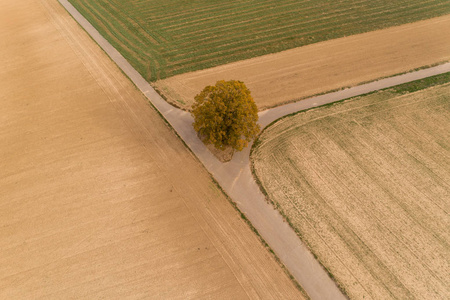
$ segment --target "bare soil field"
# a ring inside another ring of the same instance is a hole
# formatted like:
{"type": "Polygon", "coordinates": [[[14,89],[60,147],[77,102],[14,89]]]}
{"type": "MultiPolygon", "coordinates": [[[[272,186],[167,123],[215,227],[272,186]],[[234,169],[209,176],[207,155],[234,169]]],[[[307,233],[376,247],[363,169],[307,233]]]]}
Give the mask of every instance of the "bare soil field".
{"type": "Polygon", "coordinates": [[[449,299],[450,292],[450,183],[450,83],[403,95],[393,89],[304,112],[282,119],[266,129],[256,145],[252,155],[254,170],[268,197],[275,205],[352,299],[449,299]]]}
{"type": "Polygon", "coordinates": [[[172,103],[184,109],[190,109],[195,95],[199,93],[205,86],[214,84],[219,80],[241,80],[248,86],[260,110],[321,93],[409,71],[416,68],[450,60],[450,14],[440,17],[418,22],[318,43],[277,53],[232,63],[204,70],[177,75],[154,83],[155,87],[172,103]]]}
{"type": "Polygon", "coordinates": [[[302,294],[213,182],[205,170],[129,81],[55,0],[5,0],[0,2],[0,163],[0,299],[189,299],[194,298],[229,299],[254,298],[303,299],[302,294]]]}

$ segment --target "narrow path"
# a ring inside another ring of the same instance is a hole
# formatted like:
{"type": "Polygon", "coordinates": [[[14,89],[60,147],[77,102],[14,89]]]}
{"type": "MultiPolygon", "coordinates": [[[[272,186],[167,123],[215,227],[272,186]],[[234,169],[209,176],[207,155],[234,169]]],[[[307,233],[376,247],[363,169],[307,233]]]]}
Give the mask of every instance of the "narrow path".
{"type": "MultiPolygon", "coordinates": [[[[346,299],[332,280],[281,216],[272,206],[266,202],[264,196],[260,191],[251,174],[249,156],[250,147],[239,153],[235,154],[233,160],[227,163],[221,163],[212,155],[198,138],[192,126],[193,120],[190,114],[173,107],[160,97],[140,74],[125,60],[113,46],[109,44],[87,20],[66,0],[58,0],[75,19],[92,37],[145,95],[166,119],[227,193],[237,204],[239,208],[248,218],[296,279],[312,299],[346,299]]],[[[355,87],[267,110],[259,113],[261,127],[265,127],[273,121],[287,114],[312,107],[321,105],[363,94],[380,89],[450,71],[450,62],[439,66],[385,79],[355,87]]]]}

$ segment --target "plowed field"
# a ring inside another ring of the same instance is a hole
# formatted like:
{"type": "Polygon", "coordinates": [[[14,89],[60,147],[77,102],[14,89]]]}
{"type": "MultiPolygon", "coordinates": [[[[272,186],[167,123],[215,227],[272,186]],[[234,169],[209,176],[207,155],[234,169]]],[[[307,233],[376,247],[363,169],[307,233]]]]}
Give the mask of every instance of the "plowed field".
{"type": "Polygon", "coordinates": [[[55,0],[2,0],[0,4],[0,287],[0,299],[234,299],[249,298],[302,299],[302,295],[261,242],[214,184],[205,170],[166,125],[145,99],[55,0]]]}
{"type": "Polygon", "coordinates": [[[252,157],[256,174],[269,197],[285,216],[301,237],[352,298],[393,299],[449,299],[450,293],[450,188],[450,83],[413,93],[401,95],[391,90],[353,99],[340,103],[304,112],[282,119],[264,131],[252,157]]]}

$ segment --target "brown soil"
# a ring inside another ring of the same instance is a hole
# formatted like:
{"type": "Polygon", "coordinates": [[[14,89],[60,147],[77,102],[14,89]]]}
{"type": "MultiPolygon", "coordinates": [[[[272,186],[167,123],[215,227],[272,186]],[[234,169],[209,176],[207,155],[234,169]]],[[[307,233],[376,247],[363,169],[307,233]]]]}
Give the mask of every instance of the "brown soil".
{"type": "Polygon", "coordinates": [[[224,162],[228,162],[232,160],[233,156],[235,151],[230,147],[229,147],[224,150],[217,149],[214,145],[210,144],[205,144],[208,150],[220,161],[224,163],[224,162]]]}
{"type": "Polygon", "coordinates": [[[155,83],[156,87],[164,94],[168,101],[188,110],[193,102],[193,97],[206,86],[215,84],[217,80],[241,80],[248,86],[260,110],[328,91],[350,86],[384,77],[409,71],[416,68],[450,60],[450,15],[390,28],[314,44],[303,47],[200,71],[193,72],[175,76],[155,83]]]}
{"type": "Polygon", "coordinates": [[[269,197],[290,221],[320,260],[353,299],[450,299],[450,233],[448,229],[450,224],[450,84],[441,86],[401,96],[387,91],[304,112],[281,120],[265,130],[253,155],[255,171],[269,197]]]}
{"type": "Polygon", "coordinates": [[[198,138],[204,143],[206,147],[219,161],[224,162],[229,162],[233,157],[235,151],[230,147],[228,147],[223,150],[217,149],[213,144],[205,142],[206,138],[205,137],[199,134],[197,134],[198,138]]]}
{"type": "Polygon", "coordinates": [[[218,298],[232,299],[249,298],[298,299],[303,296],[216,186],[204,169],[149,105],[146,100],[55,0],[5,0],[0,2],[0,121],[0,299],[92,299],[157,298],[161,299],[218,298]]]}

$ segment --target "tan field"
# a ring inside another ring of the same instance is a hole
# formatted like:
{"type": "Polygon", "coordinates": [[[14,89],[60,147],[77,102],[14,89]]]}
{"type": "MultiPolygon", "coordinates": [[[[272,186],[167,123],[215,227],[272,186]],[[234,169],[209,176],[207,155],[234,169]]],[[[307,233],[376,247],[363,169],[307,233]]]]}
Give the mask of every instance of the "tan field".
{"type": "Polygon", "coordinates": [[[269,197],[289,220],[291,224],[352,299],[450,299],[450,293],[450,190],[450,84],[441,86],[405,95],[382,92],[333,105],[300,113],[277,122],[263,133],[252,157],[256,173],[269,197]]]}
{"type": "Polygon", "coordinates": [[[251,91],[257,106],[261,110],[321,93],[409,71],[413,69],[450,60],[450,14],[442,17],[352,36],[318,43],[278,53],[255,58],[208,69],[184,74],[158,81],[154,85],[162,92],[169,102],[184,109],[190,109],[195,96],[207,85],[212,85],[219,80],[239,80],[244,82],[251,91]]]}
{"type": "Polygon", "coordinates": [[[0,299],[188,299],[192,298],[229,299],[256,298],[289,299],[303,299],[302,294],[220,191],[200,164],[171,131],[143,97],[55,0],[2,0],[0,7],[0,146],[0,299]]]}

